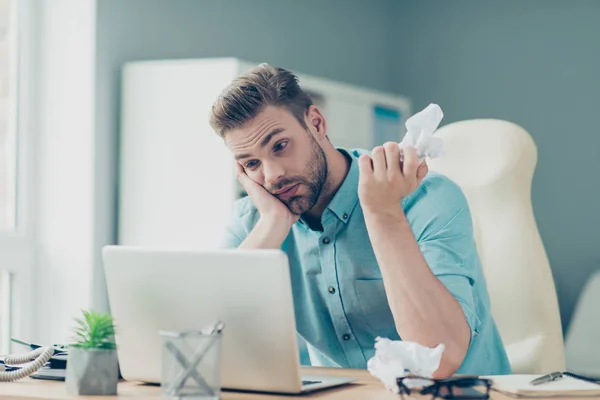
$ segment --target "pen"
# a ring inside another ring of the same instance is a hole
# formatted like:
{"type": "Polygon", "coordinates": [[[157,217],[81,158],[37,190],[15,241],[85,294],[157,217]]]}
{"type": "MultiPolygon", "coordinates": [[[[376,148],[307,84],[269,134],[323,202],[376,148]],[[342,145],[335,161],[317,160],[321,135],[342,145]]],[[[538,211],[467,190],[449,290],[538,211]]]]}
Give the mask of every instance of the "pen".
{"type": "Polygon", "coordinates": [[[535,379],[530,382],[530,384],[535,385],[537,385],[557,380],[563,377],[563,374],[560,372],[553,372],[546,375],[544,375],[535,379]]]}

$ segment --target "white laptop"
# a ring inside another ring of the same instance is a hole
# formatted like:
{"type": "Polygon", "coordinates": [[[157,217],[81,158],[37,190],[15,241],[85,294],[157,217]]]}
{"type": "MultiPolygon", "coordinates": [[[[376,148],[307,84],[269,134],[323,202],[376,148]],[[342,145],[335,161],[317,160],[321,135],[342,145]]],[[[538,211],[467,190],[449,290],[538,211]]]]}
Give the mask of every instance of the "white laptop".
{"type": "Polygon", "coordinates": [[[297,343],[291,284],[287,256],[279,250],[222,250],[200,251],[159,250],[120,246],[107,246],[102,251],[111,313],[115,319],[119,364],[124,379],[160,384],[162,341],[159,331],[185,331],[203,329],[220,320],[226,324],[223,331],[221,380],[223,388],[241,390],[296,394],[346,384],[354,379],[335,377],[301,376],[297,343]]]}

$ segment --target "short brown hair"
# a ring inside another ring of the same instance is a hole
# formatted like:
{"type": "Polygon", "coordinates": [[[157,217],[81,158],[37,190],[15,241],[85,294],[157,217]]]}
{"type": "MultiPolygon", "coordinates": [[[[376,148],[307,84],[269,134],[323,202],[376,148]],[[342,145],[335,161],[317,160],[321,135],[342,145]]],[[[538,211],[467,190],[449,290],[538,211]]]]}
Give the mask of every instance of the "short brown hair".
{"type": "Polygon", "coordinates": [[[306,129],[304,118],[306,111],[313,103],[311,97],[300,88],[297,77],[288,70],[263,63],[235,79],[219,96],[213,105],[210,120],[211,127],[222,137],[229,131],[239,128],[254,118],[269,105],[281,107],[285,107],[298,121],[306,129]]]}

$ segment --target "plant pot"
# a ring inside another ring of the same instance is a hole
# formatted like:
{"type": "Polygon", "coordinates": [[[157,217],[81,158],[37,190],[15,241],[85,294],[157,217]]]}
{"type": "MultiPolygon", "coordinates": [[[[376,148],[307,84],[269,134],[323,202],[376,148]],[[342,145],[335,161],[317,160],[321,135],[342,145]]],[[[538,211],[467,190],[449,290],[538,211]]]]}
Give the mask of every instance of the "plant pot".
{"type": "Polygon", "coordinates": [[[66,381],[68,393],[74,395],[115,395],[117,392],[118,374],[118,362],[116,350],[90,349],[70,348],[67,362],[66,381]]]}

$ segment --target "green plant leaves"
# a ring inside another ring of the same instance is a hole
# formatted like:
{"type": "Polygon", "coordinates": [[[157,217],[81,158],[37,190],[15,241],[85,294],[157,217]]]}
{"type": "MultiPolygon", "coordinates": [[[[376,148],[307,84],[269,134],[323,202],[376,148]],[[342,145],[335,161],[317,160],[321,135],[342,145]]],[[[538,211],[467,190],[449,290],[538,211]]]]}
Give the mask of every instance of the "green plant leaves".
{"type": "Polygon", "coordinates": [[[100,349],[113,350],[117,348],[114,339],[115,332],[112,315],[108,314],[104,314],[93,311],[82,310],[84,319],[76,318],[77,326],[74,330],[76,342],[70,346],[72,347],[86,349],[100,349]]]}

